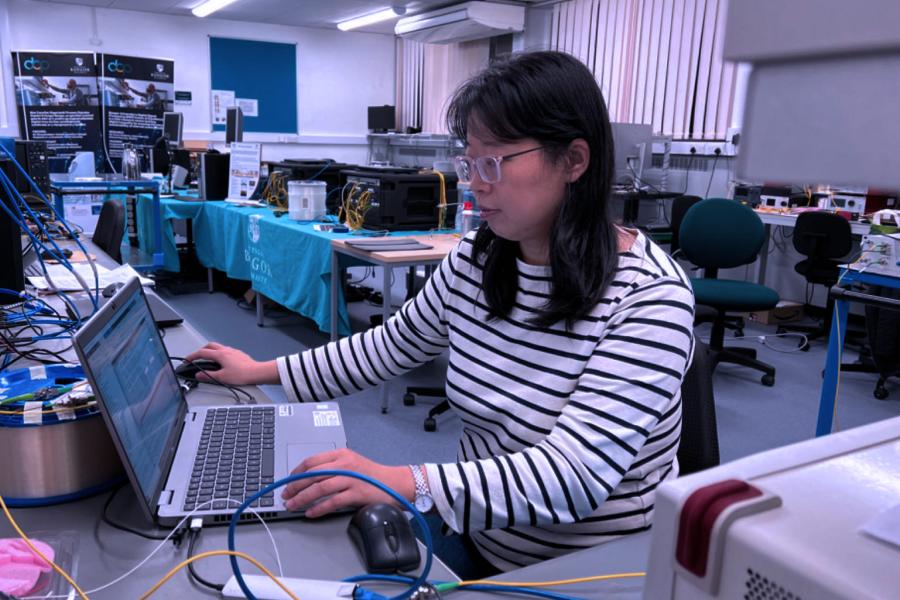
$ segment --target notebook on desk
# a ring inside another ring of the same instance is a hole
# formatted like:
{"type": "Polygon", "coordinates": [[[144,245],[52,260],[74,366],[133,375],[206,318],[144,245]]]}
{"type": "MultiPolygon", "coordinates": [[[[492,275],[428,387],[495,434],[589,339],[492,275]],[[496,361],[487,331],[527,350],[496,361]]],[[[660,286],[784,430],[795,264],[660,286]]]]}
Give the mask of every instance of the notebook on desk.
{"type": "MultiPolygon", "coordinates": [[[[74,336],[74,346],[94,392],[104,420],[146,518],[162,525],[173,525],[193,511],[207,523],[228,523],[231,513],[244,501],[263,487],[287,475],[301,460],[316,453],[347,446],[340,412],[336,403],[319,403],[242,406],[231,405],[194,407],[188,406],[138,280],[131,279],[74,336]]],[[[302,513],[286,511],[280,493],[272,492],[252,504],[264,518],[292,518],[302,513]]]]}
{"type": "Polygon", "coordinates": [[[393,237],[386,237],[382,238],[368,238],[352,240],[346,240],[344,243],[348,246],[369,252],[399,251],[425,250],[434,248],[432,246],[424,244],[413,238],[393,237]]]}

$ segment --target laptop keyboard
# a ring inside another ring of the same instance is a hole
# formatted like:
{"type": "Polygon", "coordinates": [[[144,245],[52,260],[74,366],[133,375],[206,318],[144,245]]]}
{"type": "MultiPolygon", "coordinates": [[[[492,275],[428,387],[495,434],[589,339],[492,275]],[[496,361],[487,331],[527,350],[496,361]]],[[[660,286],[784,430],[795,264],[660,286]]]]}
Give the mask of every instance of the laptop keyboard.
{"type": "MultiPolygon", "coordinates": [[[[213,501],[204,510],[214,509],[237,508],[235,501],[240,503],[274,481],[275,407],[262,406],[210,409],[207,413],[183,509],[189,512],[206,502],[213,501]]],[[[273,507],[275,493],[270,491],[249,505],[255,507],[273,507]]]]}

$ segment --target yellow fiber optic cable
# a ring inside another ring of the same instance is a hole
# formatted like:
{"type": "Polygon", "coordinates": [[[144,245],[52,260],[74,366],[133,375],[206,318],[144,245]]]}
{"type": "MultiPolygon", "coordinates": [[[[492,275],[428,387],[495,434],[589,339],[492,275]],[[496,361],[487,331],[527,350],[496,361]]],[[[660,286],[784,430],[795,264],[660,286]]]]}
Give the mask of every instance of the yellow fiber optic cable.
{"type": "Polygon", "coordinates": [[[61,576],[70,584],[82,600],[87,600],[89,599],[73,579],[73,578],[54,562],[50,560],[36,547],[22,530],[12,516],[1,494],[0,497],[0,505],[6,517],[16,532],[29,548],[56,571],[61,576]]]}
{"type": "Polygon", "coordinates": [[[645,577],[646,572],[628,572],[619,574],[600,575],[569,579],[550,581],[528,582],[512,582],[488,580],[472,580],[459,582],[456,586],[461,587],[472,585],[486,585],[506,587],[549,587],[607,580],[645,577]]]}
{"type": "Polygon", "coordinates": [[[299,600],[299,598],[288,589],[278,578],[259,562],[252,557],[242,552],[225,550],[218,550],[203,552],[185,560],[171,569],[168,573],[139,598],[139,600],[146,600],[180,570],[189,564],[203,558],[214,556],[234,556],[245,559],[259,569],[272,580],[293,600],[299,600]]]}

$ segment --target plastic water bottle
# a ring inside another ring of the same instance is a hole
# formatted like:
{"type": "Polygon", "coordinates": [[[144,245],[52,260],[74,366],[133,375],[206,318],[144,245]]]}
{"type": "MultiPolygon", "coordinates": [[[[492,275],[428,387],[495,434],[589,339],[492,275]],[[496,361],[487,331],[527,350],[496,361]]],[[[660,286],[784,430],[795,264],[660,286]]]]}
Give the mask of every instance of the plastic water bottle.
{"type": "Polygon", "coordinates": [[[461,212],[460,235],[464,236],[474,229],[478,228],[480,224],[480,211],[474,209],[473,204],[467,201],[463,205],[463,209],[461,212]]]}

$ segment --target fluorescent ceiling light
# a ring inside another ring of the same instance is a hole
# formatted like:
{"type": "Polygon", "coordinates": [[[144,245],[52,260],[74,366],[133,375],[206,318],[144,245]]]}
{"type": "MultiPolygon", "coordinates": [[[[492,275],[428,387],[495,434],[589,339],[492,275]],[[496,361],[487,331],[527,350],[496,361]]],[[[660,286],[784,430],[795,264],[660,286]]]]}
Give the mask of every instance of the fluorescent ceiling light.
{"type": "Polygon", "coordinates": [[[198,17],[205,17],[216,11],[217,11],[235,2],[237,0],[207,0],[191,9],[193,14],[198,17]]]}
{"type": "Polygon", "coordinates": [[[404,15],[407,10],[403,7],[393,7],[373,13],[337,23],[337,27],[342,31],[346,31],[398,17],[404,15]]]}

